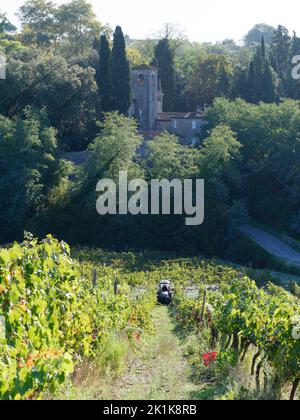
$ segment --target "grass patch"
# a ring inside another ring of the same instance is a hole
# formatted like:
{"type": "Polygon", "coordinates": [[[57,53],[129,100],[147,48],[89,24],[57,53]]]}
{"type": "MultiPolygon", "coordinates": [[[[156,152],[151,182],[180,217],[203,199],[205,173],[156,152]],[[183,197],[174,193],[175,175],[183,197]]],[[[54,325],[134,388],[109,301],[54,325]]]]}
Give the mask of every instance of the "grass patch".
{"type": "Polygon", "coordinates": [[[126,337],[111,336],[106,339],[96,351],[96,365],[98,369],[99,373],[109,377],[119,377],[124,371],[126,367],[126,360],[130,350],[130,346],[128,341],[126,337]]]}

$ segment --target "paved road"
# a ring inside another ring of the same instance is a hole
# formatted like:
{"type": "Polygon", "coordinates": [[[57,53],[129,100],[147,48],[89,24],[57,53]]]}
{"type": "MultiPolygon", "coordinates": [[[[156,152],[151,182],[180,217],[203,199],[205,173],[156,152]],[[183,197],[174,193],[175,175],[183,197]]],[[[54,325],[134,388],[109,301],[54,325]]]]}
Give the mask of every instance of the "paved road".
{"type": "Polygon", "coordinates": [[[250,225],[243,225],[240,229],[242,233],[243,233],[255,241],[259,245],[264,249],[271,254],[275,256],[283,259],[289,262],[300,266],[300,253],[299,253],[293,249],[277,238],[268,233],[265,232],[250,225]]]}

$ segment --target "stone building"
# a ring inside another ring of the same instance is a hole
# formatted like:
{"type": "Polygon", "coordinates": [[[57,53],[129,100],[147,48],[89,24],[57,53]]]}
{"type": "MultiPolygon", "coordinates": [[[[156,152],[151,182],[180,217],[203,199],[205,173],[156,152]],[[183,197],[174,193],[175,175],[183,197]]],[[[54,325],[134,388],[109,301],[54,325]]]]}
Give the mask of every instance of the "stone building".
{"type": "Polygon", "coordinates": [[[183,113],[169,112],[163,112],[163,94],[157,68],[153,66],[142,65],[134,68],[132,71],[132,103],[129,111],[129,115],[137,120],[140,131],[146,138],[150,138],[164,131],[166,131],[179,137],[182,143],[196,145],[199,141],[201,130],[203,123],[203,115],[201,111],[197,112],[187,112],[183,113]]]}
{"type": "Polygon", "coordinates": [[[169,113],[165,112],[158,115],[157,124],[157,128],[163,131],[167,131],[172,134],[174,134],[179,137],[182,143],[187,144],[197,145],[200,141],[201,131],[204,121],[203,120],[202,113],[193,112],[181,113],[169,113]]]}
{"type": "Polygon", "coordinates": [[[156,67],[150,66],[138,66],[133,69],[131,74],[132,86],[132,103],[129,111],[129,115],[137,119],[140,130],[143,131],[155,130],[157,127],[157,121],[158,115],[163,111],[163,95],[161,89],[160,81],[158,77],[158,71],[156,67]]]}

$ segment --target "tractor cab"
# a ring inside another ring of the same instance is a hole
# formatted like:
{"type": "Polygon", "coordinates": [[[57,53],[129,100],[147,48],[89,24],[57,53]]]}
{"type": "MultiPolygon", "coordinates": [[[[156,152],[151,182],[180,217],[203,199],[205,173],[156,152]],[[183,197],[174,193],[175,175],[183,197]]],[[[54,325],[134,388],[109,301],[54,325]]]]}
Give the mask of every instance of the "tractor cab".
{"type": "Polygon", "coordinates": [[[165,305],[169,305],[172,301],[173,297],[173,293],[171,283],[169,280],[162,280],[159,284],[157,293],[157,297],[158,303],[165,305]]]}

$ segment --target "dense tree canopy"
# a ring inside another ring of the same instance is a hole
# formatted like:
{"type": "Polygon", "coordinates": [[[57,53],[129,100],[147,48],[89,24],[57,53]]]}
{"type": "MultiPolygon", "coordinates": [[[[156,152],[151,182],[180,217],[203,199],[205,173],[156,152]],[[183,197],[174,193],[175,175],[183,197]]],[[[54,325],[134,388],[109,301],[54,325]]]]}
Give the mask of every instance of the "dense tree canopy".
{"type": "Polygon", "coordinates": [[[253,215],[257,218],[278,227],[287,226],[292,216],[296,212],[300,202],[300,192],[299,188],[300,170],[298,155],[300,144],[299,140],[300,126],[300,111],[298,102],[287,100],[278,105],[262,103],[258,106],[249,104],[241,100],[231,102],[219,98],[208,111],[206,115],[209,130],[220,124],[227,124],[236,135],[239,142],[243,146],[241,150],[242,160],[240,166],[243,178],[243,184],[239,194],[246,197],[253,215]]]}
{"type": "Polygon", "coordinates": [[[149,169],[149,179],[158,179],[162,178],[171,179],[177,178],[182,179],[196,175],[197,171],[197,159],[198,153],[196,149],[192,148],[188,148],[180,144],[178,138],[175,136],[165,132],[148,142],[147,146],[148,150],[148,157],[147,157],[149,169]]]}
{"type": "Polygon", "coordinates": [[[60,146],[66,149],[82,149],[92,140],[96,132],[96,122],[100,109],[97,92],[97,87],[94,76],[96,72],[91,67],[83,68],[77,65],[69,65],[63,57],[56,56],[38,51],[28,50],[8,58],[7,79],[0,84],[1,93],[0,102],[0,113],[12,117],[19,114],[25,106],[32,105],[38,108],[45,107],[48,112],[50,122],[58,131],[60,146]]]}
{"type": "Polygon", "coordinates": [[[229,77],[231,70],[230,63],[222,56],[211,54],[198,62],[196,67],[189,80],[187,88],[188,101],[190,109],[195,110],[199,106],[203,107],[207,105],[210,105],[217,96],[225,96],[229,94],[229,77]]]}
{"type": "Polygon", "coordinates": [[[11,239],[12,233],[16,236],[22,235],[28,221],[48,209],[55,201],[60,194],[58,190],[67,185],[68,167],[67,163],[58,159],[57,143],[55,130],[50,127],[45,112],[38,112],[26,107],[22,116],[14,120],[0,116],[0,193],[1,198],[0,207],[1,239],[5,241],[11,239]]]}
{"type": "Polygon", "coordinates": [[[262,37],[265,39],[266,44],[270,45],[273,41],[276,29],[276,28],[266,24],[256,24],[247,34],[244,38],[245,45],[250,46],[253,44],[260,44],[262,37]]]}
{"type": "Polygon", "coordinates": [[[242,46],[229,38],[215,44],[191,42],[172,25],[167,24],[154,39],[132,40],[118,25],[113,34],[111,29],[98,21],[90,5],[84,0],[74,0],[60,5],[48,0],[27,0],[18,13],[21,24],[19,31],[10,23],[5,14],[0,14],[0,53],[7,58],[7,79],[0,81],[0,194],[7,199],[1,201],[0,218],[7,227],[0,240],[12,240],[27,226],[39,233],[54,232],[71,242],[116,247],[175,249],[191,249],[211,255],[223,255],[240,219],[244,220],[247,215],[296,235],[299,234],[300,176],[299,158],[300,118],[299,103],[295,100],[300,99],[300,81],[292,78],[292,58],[300,53],[300,38],[281,25],[276,29],[264,24],[256,25],[246,36],[242,46]],[[206,217],[203,226],[188,230],[176,216],[101,218],[95,212],[96,182],[105,175],[117,179],[120,170],[128,170],[131,177],[139,177],[149,183],[152,178],[205,178],[206,217]],[[131,101],[130,72],[132,66],[157,63],[162,83],[165,111],[195,111],[199,107],[207,109],[199,146],[186,146],[175,136],[165,132],[153,137],[145,145],[137,130],[136,121],[126,118],[131,101]],[[72,169],[72,175],[68,178],[68,165],[59,158],[65,151],[79,151],[88,159],[82,167],[72,169]]]}
{"type": "Polygon", "coordinates": [[[91,5],[84,0],[73,0],[69,3],[58,6],[53,1],[41,0],[29,0],[19,9],[19,16],[23,30],[21,34],[21,40],[26,44],[34,44],[40,47],[49,47],[54,44],[55,47],[62,46],[66,54],[70,55],[82,53],[87,49],[91,47],[96,36],[102,31],[107,29],[96,18],[91,5]]]}
{"type": "Polygon", "coordinates": [[[3,13],[0,13],[0,34],[15,32],[17,28],[13,25],[12,24],[7,17],[7,15],[3,13]]]}

